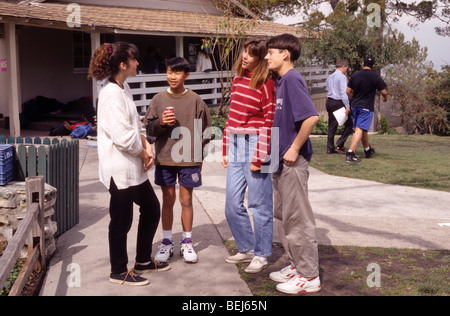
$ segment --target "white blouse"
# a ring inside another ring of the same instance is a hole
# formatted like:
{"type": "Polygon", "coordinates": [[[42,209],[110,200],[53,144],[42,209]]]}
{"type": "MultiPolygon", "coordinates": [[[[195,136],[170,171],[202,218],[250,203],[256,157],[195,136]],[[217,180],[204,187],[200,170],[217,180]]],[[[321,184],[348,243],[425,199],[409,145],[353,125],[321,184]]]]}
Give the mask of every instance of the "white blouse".
{"type": "Polygon", "coordinates": [[[145,130],[142,125],[141,121],[128,84],[124,83],[124,90],[114,83],[108,82],[101,90],[99,96],[97,116],[97,129],[99,168],[99,179],[109,190],[111,178],[112,177],[118,189],[125,189],[129,187],[139,185],[149,179],[144,169],[143,163],[139,155],[143,149],[141,135],[145,135],[145,130]]]}

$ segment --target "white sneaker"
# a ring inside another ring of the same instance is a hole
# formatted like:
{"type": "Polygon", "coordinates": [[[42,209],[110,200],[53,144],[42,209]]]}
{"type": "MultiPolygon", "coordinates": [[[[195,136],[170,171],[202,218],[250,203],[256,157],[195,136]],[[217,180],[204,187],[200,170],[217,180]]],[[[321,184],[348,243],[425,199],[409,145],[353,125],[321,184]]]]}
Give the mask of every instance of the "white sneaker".
{"type": "Polygon", "coordinates": [[[240,252],[235,255],[225,258],[225,261],[228,263],[236,264],[237,263],[247,263],[251,262],[254,257],[254,254],[240,253],[240,252]]]}
{"type": "Polygon", "coordinates": [[[193,248],[193,244],[191,239],[189,238],[185,238],[181,243],[181,248],[180,253],[183,257],[184,261],[187,263],[197,263],[198,261],[198,257],[194,249],[193,248]]]}
{"type": "Polygon", "coordinates": [[[272,272],[269,276],[273,281],[281,283],[285,282],[289,280],[293,277],[297,275],[298,275],[297,270],[290,265],[281,270],[281,271],[272,272]]]}
{"type": "Polygon", "coordinates": [[[278,291],[289,294],[295,294],[306,293],[317,292],[321,290],[321,285],[319,276],[311,279],[307,279],[297,274],[296,276],[283,283],[277,285],[276,288],[278,291]]]}
{"type": "Polygon", "coordinates": [[[171,240],[167,239],[163,239],[161,242],[160,246],[158,247],[158,251],[154,259],[155,261],[164,262],[168,262],[171,256],[172,258],[174,251],[174,249],[173,251],[174,246],[173,242],[171,240]]]}
{"type": "Polygon", "coordinates": [[[263,257],[255,256],[252,260],[250,264],[244,271],[248,273],[258,273],[268,266],[268,263],[267,259],[263,257]]]}

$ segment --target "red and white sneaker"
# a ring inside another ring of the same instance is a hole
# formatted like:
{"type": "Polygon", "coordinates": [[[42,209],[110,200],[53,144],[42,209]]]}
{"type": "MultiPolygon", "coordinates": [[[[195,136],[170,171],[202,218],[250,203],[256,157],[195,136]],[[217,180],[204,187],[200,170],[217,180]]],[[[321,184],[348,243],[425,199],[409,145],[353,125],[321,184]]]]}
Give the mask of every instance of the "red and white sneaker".
{"type": "Polygon", "coordinates": [[[279,291],[288,294],[297,294],[304,293],[319,292],[321,289],[321,284],[319,276],[309,279],[304,278],[300,275],[296,275],[296,276],[283,283],[277,285],[276,288],[279,291]]]}
{"type": "Polygon", "coordinates": [[[297,270],[291,265],[288,266],[279,271],[273,272],[269,274],[270,279],[276,282],[282,283],[287,281],[298,274],[297,270]]]}

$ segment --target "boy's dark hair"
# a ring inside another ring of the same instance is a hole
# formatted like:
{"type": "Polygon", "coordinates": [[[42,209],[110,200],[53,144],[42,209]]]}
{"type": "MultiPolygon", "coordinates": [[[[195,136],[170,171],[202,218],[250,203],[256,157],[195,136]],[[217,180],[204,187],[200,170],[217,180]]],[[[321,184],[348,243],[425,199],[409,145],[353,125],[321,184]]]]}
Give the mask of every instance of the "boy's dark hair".
{"type": "Polygon", "coordinates": [[[299,39],[293,35],[285,33],[287,34],[283,34],[276,36],[272,37],[267,43],[267,49],[275,49],[286,50],[290,51],[291,61],[294,62],[300,58],[302,45],[299,39]]]}
{"type": "Polygon", "coordinates": [[[171,59],[167,62],[167,67],[169,67],[174,71],[178,72],[179,71],[184,71],[185,73],[189,73],[190,71],[190,65],[188,61],[184,58],[180,57],[176,57],[171,59]]]}

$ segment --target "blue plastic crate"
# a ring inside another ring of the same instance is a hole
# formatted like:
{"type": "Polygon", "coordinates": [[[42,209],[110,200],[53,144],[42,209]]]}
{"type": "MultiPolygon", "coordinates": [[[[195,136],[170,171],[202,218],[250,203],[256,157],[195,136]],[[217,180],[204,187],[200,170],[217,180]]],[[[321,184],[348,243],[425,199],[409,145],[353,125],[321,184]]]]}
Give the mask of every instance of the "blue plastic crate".
{"type": "Polygon", "coordinates": [[[12,145],[0,145],[0,185],[5,185],[13,179],[14,173],[14,153],[15,147],[12,145]]]}
{"type": "Polygon", "coordinates": [[[16,148],[12,145],[0,145],[0,162],[6,160],[10,158],[13,158],[14,154],[14,148],[16,148]]]}

